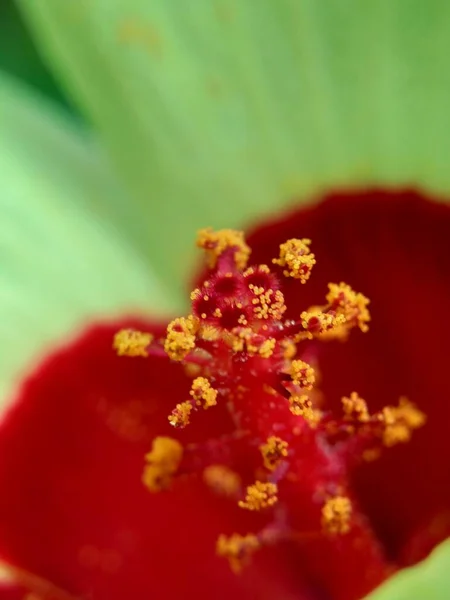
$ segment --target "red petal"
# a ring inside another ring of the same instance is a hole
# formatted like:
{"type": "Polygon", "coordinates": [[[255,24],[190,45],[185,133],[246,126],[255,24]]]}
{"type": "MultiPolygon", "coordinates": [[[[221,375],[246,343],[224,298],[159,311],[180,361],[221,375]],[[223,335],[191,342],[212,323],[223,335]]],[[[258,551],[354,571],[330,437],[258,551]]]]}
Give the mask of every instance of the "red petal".
{"type": "MultiPolygon", "coordinates": [[[[259,553],[256,563],[240,576],[233,575],[226,561],[215,556],[214,549],[219,532],[231,533],[242,524],[242,511],[229,502],[214,498],[197,482],[178,483],[173,493],[150,494],[141,483],[144,456],[154,435],[174,435],[166,418],[175,403],[188,396],[189,382],[180,366],[165,359],[132,359],[116,357],[111,347],[113,334],[130,322],[93,328],[80,341],[49,358],[23,387],[17,403],[2,425],[0,440],[0,553],[2,559],[46,580],[74,595],[80,594],[100,600],[144,598],[179,598],[194,594],[197,599],[221,598],[228,599],[311,598],[284,549],[259,553]]],[[[193,439],[214,433],[218,423],[223,431],[223,414],[217,406],[215,419],[208,415],[208,429],[200,422],[186,430],[193,439]]],[[[160,335],[162,327],[134,324],[160,335]]]]}
{"type": "Polygon", "coordinates": [[[450,339],[450,319],[447,314],[450,302],[450,208],[446,205],[428,202],[415,191],[390,192],[374,190],[361,193],[345,193],[332,195],[318,207],[293,213],[249,235],[248,243],[253,248],[252,261],[266,263],[278,255],[278,245],[291,237],[310,237],[317,260],[310,282],[303,286],[288,280],[284,291],[291,314],[296,316],[309,305],[322,303],[328,282],[344,281],[371,299],[372,324],[369,334],[352,333],[348,343],[323,344],[320,366],[323,371],[323,387],[329,402],[335,403],[343,396],[356,389],[373,409],[395,403],[400,395],[406,395],[428,414],[427,426],[414,434],[413,441],[404,446],[386,450],[382,459],[361,469],[355,480],[356,491],[392,558],[417,561],[438,541],[450,533],[450,446],[448,432],[450,413],[450,384],[447,347],[450,339]],[[408,542],[414,538],[414,552],[408,542]]]}

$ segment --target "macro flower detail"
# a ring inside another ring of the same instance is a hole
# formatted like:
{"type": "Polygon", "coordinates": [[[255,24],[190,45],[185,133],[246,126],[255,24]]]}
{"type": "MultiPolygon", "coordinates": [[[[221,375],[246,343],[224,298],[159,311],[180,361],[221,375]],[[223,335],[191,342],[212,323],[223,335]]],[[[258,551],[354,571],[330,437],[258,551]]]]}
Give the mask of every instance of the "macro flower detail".
{"type": "Polygon", "coordinates": [[[242,510],[261,513],[264,524],[256,531],[218,533],[216,549],[218,555],[227,558],[233,571],[241,571],[255,553],[265,547],[293,540],[307,547],[312,541],[323,539],[329,544],[339,544],[344,536],[353,535],[352,544],[377,544],[376,538],[358,505],[350,481],[351,471],[360,464],[378,458],[383,448],[410,441],[413,432],[425,424],[425,414],[403,397],[398,404],[370,413],[367,403],[355,392],[343,397],[339,414],[327,408],[326,401],[320,397],[320,361],[316,343],[324,343],[323,334],[343,340],[354,327],[366,333],[370,319],[367,298],[344,283],[329,283],[324,306],[297,307],[298,319],[283,317],[287,309],[283,293],[283,278],[295,278],[300,285],[306,283],[317,260],[310,250],[311,241],[292,239],[280,245],[280,257],[274,259],[272,269],[265,264],[248,265],[250,250],[241,231],[204,229],[199,234],[197,245],[206,251],[208,270],[201,284],[191,295],[192,314],[174,319],[167,327],[165,338],[156,338],[142,332],[119,331],[114,338],[114,348],[122,355],[126,353],[117,340],[127,339],[128,356],[144,356],[130,340],[144,341],[146,356],[166,354],[172,360],[182,365],[188,377],[194,375],[188,399],[180,399],[167,418],[175,429],[188,428],[199,411],[225,407],[233,425],[229,434],[183,445],[169,437],[156,437],[146,459],[143,481],[150,492],[165,492],[177,478],[201,477],[213,493],[224,494],[242,510]],[[242,454],[246,457],[246,470],[242,464],[242,454]]]}

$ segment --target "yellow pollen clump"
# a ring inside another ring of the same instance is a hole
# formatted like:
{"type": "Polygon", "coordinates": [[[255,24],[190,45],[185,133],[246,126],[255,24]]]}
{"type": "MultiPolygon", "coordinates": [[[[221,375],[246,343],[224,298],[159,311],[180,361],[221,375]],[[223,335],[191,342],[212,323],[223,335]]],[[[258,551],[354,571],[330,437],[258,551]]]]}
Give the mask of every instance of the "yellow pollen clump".
{"type": "Polygon", "coordinates": [[[282,317],[287,308],[285,304],[284,297],[281,291],[277,290],[275,291],[270,288],[265,290],[250,283],[249,288],[255,296],[252,300],[253,309],[252,307],[255,318],[260,319],[266,319],[281,320],[282,317]]]}
{"type": "Polygon", "coordinates": [[[276,343],[276,339],[274,338],[267,338],[261,345],[258,350],[259,355],[263,358],[270,358],[270,356],[272,356],[276,343]]]}
{"type": "Polygon", "coordinates": [[[249,559],[253,553],[260,548],[260,543],[256,535],[252,534],[248,534],[244,536],[238,534],[234,534],[229,537],[222,535],[218,538],[216,549],[217,554],[222,557],[227,558],[230,564],[231,569],[236,573],[240,572],[243,566],[248,563],[249,559]]]}
{"type": "Polygon", "coordinates": [[[215,268],[217,260],[223,252],[229,249],[234,249],[234,261],[238,269],[245,269],[251,250],[245,242],[244,232],[230,229],[226,229],[215,231],[210,228],[206,228],[199,231],[197,237],[197,246],[205,250],[209,268],[215,268]]]}
{"type": "Polygon", "coordinates": [[[247,487],[245,500],[238,503],[239,507],[252,511],[258,511],[272,506],[276,504],[278,500],[277,495],[278,489],[275,483],[256,481],[255,483],[247,487]]]}
{"type": "MultiPolygon", "coordinates": [[[[326,333],[329,334],[339,331],[339,335],[335,337],[342,337],[341,327],[346,324],[346,317],[342,314],[328,313],[324,312],[319,309],[309,309],[311,310],[301,312],[300,318],[303,326],[307,330],[311,325],[311,319],[317,320],[317,324],[315,327],[318,332],[309,332],[309,337],[312,338],[315,336],[319,337],[326,333]]],[[[300,339],[303,334],[300,334],[300,339]]]]}
{"type": "Polygon", "coordinates": [[[241,485],[241,480],[238,474],[234,471],[223,465],[210,465],[203,470],[203,479],[207,486],[211,488],[216,493],[223,496],[232,497],[238,495],[241,485]]]}
{"type": "Polygon", "coordinates": [[[199,327],[198,319],[191,315],[186,318],[183,317],[174,319],[167,327],[167,333],[164,345],[164,349],[167,354],[172,360],[179,361],[183,360],[189,352],[191,352],[195,347],[196,334],[199,327]]]}
{"type": "Polygon", "coordinates": [[[303,284],[309,279],[312,268],[316,262],[315,255],[311,252],[309,246],[312,240],[306,239],[291,239],[280,245],[280,254],[278,259],[273,259],[273,263],[285,268],[282,273],[287,277],[299,279],[303,284]]]}
{"type": "Polygon", "coordinates": [[[148,463],[144,468],[143,477],[143,484],[152,492],[157,492],[168,488],[178,468],[183,456],[183,446],[176,440],[169,437],[158,437],[153,440],[152,450],[144,457],[148,463]]]}
{"type": "Polygon", "coordinates": [[[289,373],[291,377],[294,384],[308,390],[312,389],[315,382],[315,376],[314,369],[310,365],[305,362],[301,360],[293,360],[290,365],[289,369],[289,373]]]}
{"type": "Polygon", "coordinates": [[[322,527],[326,532],[334,535],[339,534],[347,534],[350,530],[350,522],[352,514],[352,505],[350,499],[345,496],[336,496],[328,499],[322,508],[322,527]]]}
{"type": "Polygon", "coordinates": [[[370,300],[360,293],[357,293],[348,285],[342,282],[339,284],[328,283],[329,291],[326,297],[327,302],[336,310],[338,315],[343,315],[348,324],[355,323],[365,333],[369,328],[367,324],[370,320],[370,314],[367,307],[370,300]]]}
{"type": "Polygon", "coordinates": [[[291,359],[296,355],[297,351],[297,347],[295,343],[293,341],[289,340],[282,340],[280,344],[280,345],[283,350],[283,356],[286,360],[290,360],[291,359]]]}
{"type": "Polygon", "coordinates": [[[147,348],[155,337],[151,333],[146,333],[131,329],[123,329],[116,333],[114,337],[113,347],[119,356],[126,356],[135,357],[139,356],[146,357],[148,356],[147,348]]]}
{"type": "Polygon", "coordinates": [[[263,459],[265,467],[273,472],[277,468],[282,460],[288,456],[288,443],[277,436],[270,436],[265,444],[260,445],[260,449],[263,459]]]}
{"type": "Polygon", "coordinates": [[[184,428],[189,424],[190,420],[190,414],[193,409],[192,403],[188,401],[181,403],[177,404],[171,415],[169,415],[168,419],[171,425],[177,428],[184,428]]]}
{"type": "Polygon", "coordinates": [[[344,415],[346,419],[353,420],[363,423],[369,421],[370,416],[366,402],[355,392],[352,392],[350,397],[343,397],[341,400],[343,408],[344,415]]]}
{"type": "Polygon", "coordinates": [[[217,404],[217,398],[218,392],[212,387],[210,383],[206,378],[202,377],[197,377],[192,383],[190,394],[195,402],[199,406],[203,406],[204,410],[217,404]]]}
{"type": "Polygon", "coordinates": [[[385,407],[381,413],[381,419],[385,427],[382,437],[384,446],[390,447],[400,443],[408,442],[411,438],[413,430],[417,429],[423,426],[426,420],[426,416],[410,402],[406,399],[402,398],[398,407],[385,407]]]}
{"type": "Polygon", "coordinates": [[[291,413],[296,416],[300,416],[304,418],[312,428],[315,428],[319,422],[321,418],[321,413],[318,411],[313,409],[311,399],[306,395],[294,395],[289,398],[290,409],[291,413]]]}

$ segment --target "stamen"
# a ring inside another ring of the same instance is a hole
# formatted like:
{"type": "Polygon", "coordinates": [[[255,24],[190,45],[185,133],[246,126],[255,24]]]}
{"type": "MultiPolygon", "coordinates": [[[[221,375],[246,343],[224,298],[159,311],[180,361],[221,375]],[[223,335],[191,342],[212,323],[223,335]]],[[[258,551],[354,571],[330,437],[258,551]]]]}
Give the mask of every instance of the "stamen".
{"type": "Polygon", "coordinates": [[[299,279],[301,283],[306,283],[310,276],[312,268],[316,262],[314,254],[310,251],[309,246],[312,240],[306,239],[291,239],[280,245],[280,254],[278,259],[273,259],[273,263],[286,268],[283,272],[283,276],[299,279]]]}
{"type": "Polygon", "coordinates": [[[176,318],[167,326],[167,334],[164,346],[164,349],[168,355],[172,360],[179,361],[183,360],[195,347],[195,334],[197,333],[199,325],[197,319],[191,315],[186,318],[176,318]]]}
{"type": "Polygon", "coordinates": [[[369,300],[363,294],[354,292],[350,286],[342,282],[338,284],[329,283],[329,292],[326,297],[331,310],[335,310],[337,315],[343,315],[347,323],[354,323],[364,332],[368,331],[368,326],[367,324],[370,320],[370,315],[367,307],[369,300]]]}
{"type": "Polygon", "coordinates": [[[252,511],[258,511],[272,506],[276,504],[278,500],[277,496],[278,488],[275,483],[256,481],[255,483],[247,487],[245,500],[238,503],[239,507],[252,511]]]}
{"type": "Polygon", "coordinates": [[[327,500],[322,509],[322,527],[327,533],[335,535],[342,535],[348,533],[350,530],[350,524],[352,513],[352,505],[350,499],[345,496],[335,496],[327,500]]]}
{"type": "Polygon", "coordinates": [[[143,474],[143,484],[152,492],[156,492],[167,489],[169,487],[182,459],[183,453],[183,447],[177,440],[167,437],[158,437],[154,439],[152,449],[145,457],[148,464],[145,466],[143,474]]]}
{"type": "Polygon", "coordinates": [[[268,470],[273,471],[278,467],[282,460],[288,456],[288,443],[277,436],[270,436],[265,444],[260,445],[260,450],[264,461],[264,465],[268,470]]]}
{"type": "Polygon", "coordinates": [[[119,356],[138,357],[136,356],[147,357],[148,355],[148,347],[154,339],[153,335],[149,333],[146,333],[131,329],[123,329],[116,333],[114,337],[113,346],[119,356]]]}
{"type": "Polygon", "coordinates": [[[321,415],[320,411],[314,409],[311,401],[308,395],[294,395],[289,398],[290,410],[294,415],[303,417],[308,423],[312,428],[315,428],[321,419],[321,415]]]}
{"type": "Polygon", "coordinates": [[[239,573],[248,562],[253,553],[260,548],[261,544],[256,535],[252,534],[248,534],[243,536],[236,533],[229,537],[222,535],[218,538],[216,549],[217,554],[220,556],[228,559],[231,568],[235,573],[239,573]]]}
{"type": "Polygon", "coordinates": [[[358,421],[364,423],[369,421],[370,417],[366,402],[355,392],[352,392],[350,397],[343,397],[341,400],[343,407],[344,414],[346,419],[358,421]]]}
{"type": "Polygon", "coordinates": [[[171,425],[176,428],[183,428],[187,426],[190,422],[190,414],[194,407],[190,401],[186,401],[181,403],[177,404],[171,415],[169,415],[168,419],[171,425]]]}
{"type": "Polygon", "coordinates": [[[223,465],[211,465],[203,470],[203,476],[204,482],[217,494],[229,497],[233,497],[237,496],[241,488],[241,479],[236,472],[223,465]]]}
{"type": "Polygon", "coordinates": [[[218,392],[212,387],[210,383],[206,378],[202,377],[197,377],[193,382],[191,388],[190,394],[195,402],[197,406],[203,406],[204,410],[217,404],[217,396],[218,392]]]}
{"type": "Polygon", "coordinates": [[[206,252],[208,267],[213,268],[216,266],[218,258],[228,249],[234,250],[234,261],[237,268],[241,269],[245,268],[251,251],[245,242],[244,236],[243,232],[229,229],[214,231],[210,228],[206,228],[198,231],[197,242],[197,246],[204,249],[206,252]]]}
{"type": "Polygon", "coordinates": [[[410,441],[413,431],[423,426],[426,420],[426,416],[410,402],[406,399],[402,397],[398,407],[385,407],[382,412],[382,417],[385,427],[382,438],[384,446],[390,447],[400,443],[405,443],[410,441]]]}
{"type": "Polygon", "coordinates": [[[314,369],[310,365],[305,362],[301,360],[293,360],[290,366],[289,373],[291,377],[294,384],[299,386],[307,390],[311,390],[314,384],[315,380],[315,376],[314,369]]]}

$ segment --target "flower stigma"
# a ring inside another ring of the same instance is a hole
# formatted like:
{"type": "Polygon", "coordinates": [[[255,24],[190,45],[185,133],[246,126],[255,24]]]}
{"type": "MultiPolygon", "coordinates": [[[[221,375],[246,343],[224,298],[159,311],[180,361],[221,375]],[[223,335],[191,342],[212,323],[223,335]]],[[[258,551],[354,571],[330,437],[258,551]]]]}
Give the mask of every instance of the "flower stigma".
{"type": "Polygon", "coordinates": [[[327,410],[320,393],[318,363],[314,354],[318,342],[334,339],[345,340],[352,329],[368,330],[370,319],[368,298],[345,283],[329,283],[323,306],[299,307],[297,319],[285,318],[287,308],[283,292],[283,279],[294,279],[299,286],[307,283],[316,262],[309,239],[291,239],[282,244],[270,267],[265,264],[249,265],[250,251],[242,232],[231,230],[215,231],[209,228],[199,231],[196,245],[205,252],[208,271],[203,283],[191,293],[191,313],[170,322],[164,339],[157,339],[145,332],[124,329],[115,335],[114,347],[118,354],[143,358],[164,353],[173,361],[183,366],[187,377],[192,379],[189,397],[176,398],[167,422],[177,431],[188,427],[200,411],[224,411],[231,424],[230,433],[203,442],[183,444],[173,437],[156,437],[146,459],[142,482],[151,493],[167,491],[178,477],[198,477],[212,494],[220,495],[243,511],[260,513],[266,524],[258,531],[219,533],[215,553],[228,560],[233,571],[239,572],[259,549],[293,539],[307,544],[310,539],[328,539],[332,541],[360,530],[367,522],[353,494],[350,475],[355,466],[378,457],[382,450],[410,440],[413,432],[425,423],[425,415],[405,398],[400,399],[399,404],[371,413],[365,400],[351,389],[338,411],[327,410]]]}

